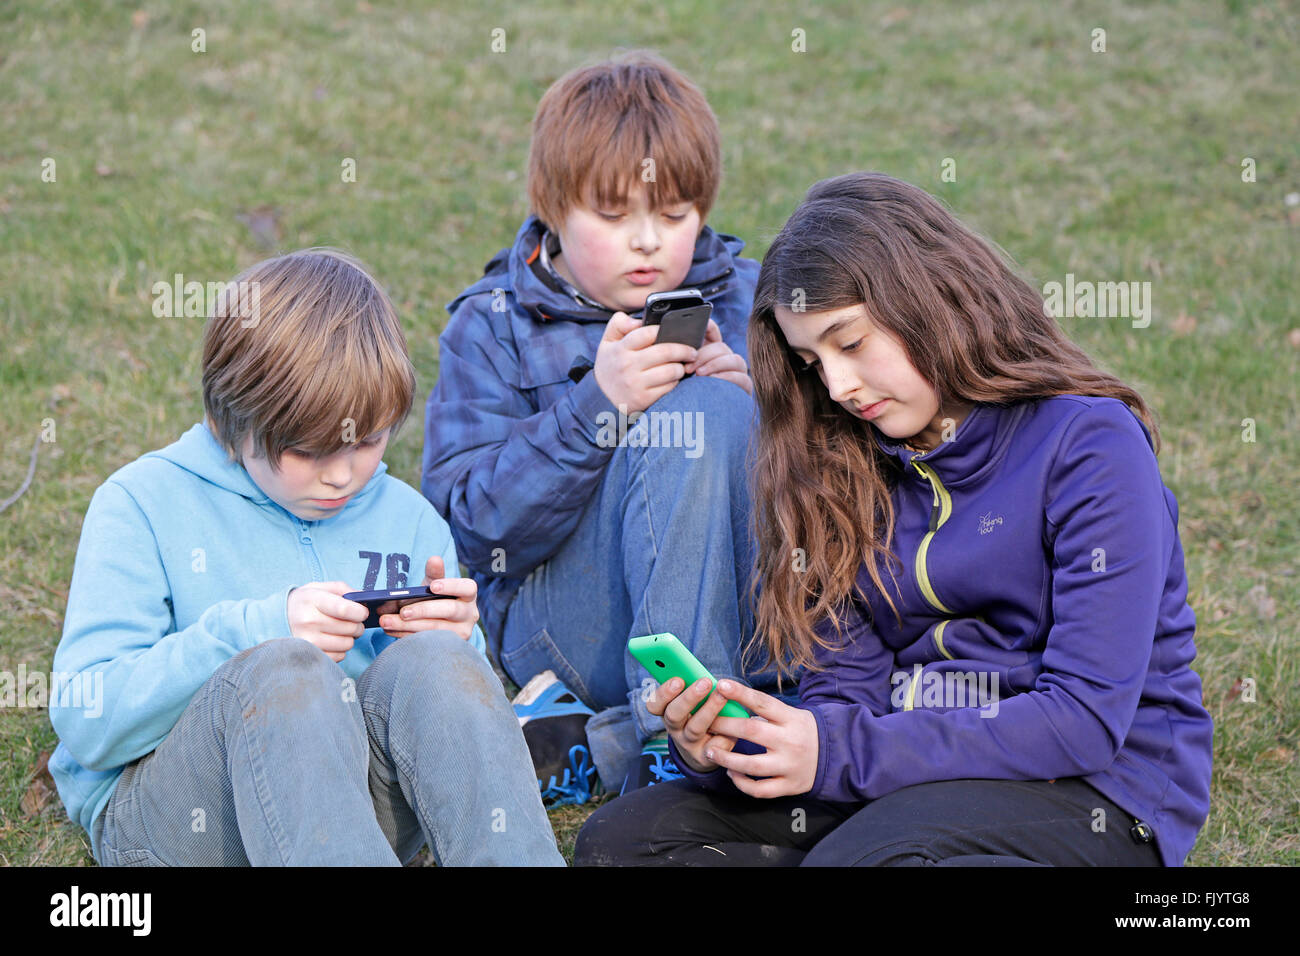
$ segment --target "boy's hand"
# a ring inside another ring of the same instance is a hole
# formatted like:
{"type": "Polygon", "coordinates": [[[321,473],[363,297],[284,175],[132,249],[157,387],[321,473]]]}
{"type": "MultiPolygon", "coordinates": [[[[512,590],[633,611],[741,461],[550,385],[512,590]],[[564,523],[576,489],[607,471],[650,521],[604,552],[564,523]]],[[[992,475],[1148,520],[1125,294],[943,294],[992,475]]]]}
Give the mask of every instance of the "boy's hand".
{"type": "Polygon", "coordinates": [[[468,640],[479,617],[476,601],[477,585],[473,579],[456,577],[452,578],[444,577],[445,570],[443,559],[436,555],[427,559],[425,576],[422,583],[436,593],[453,595],[455,600],[438,599],[417,602],[398,609],[384,604],[380,608],[380,625],[391,637],[400,638],[427,630],[449,630],[468,640]]]}
{"type": "Polygon", "coordinates": [[[698,351],[695,359],[685,364],[685,372],[701,376],[713,376],[732,382],[752,396],[753,388],[745,359],[733,351],[722,338],[719,328],[714,320],[710,319],[708,325],[704,344],[698,351]]]}
{"type": "Polygon", "coordinates": [[[597,352],[594,368],[597,384],[612,404],[626,407],[628,413],[644,411],[660,397],[673,389],[685,374],[684,363],[696,361],[697,350],[679,343],[657,344],[658,326],[644,326],[643,320],[635,319],[622,312],[617,312],[609,319],[597,352]]]}
{"type": "Polygon", "coordinates": [[[738,754],[711,744],[708,748],[715,763],[727,769],[728,775],[738,789],[754,797],[769,798],[801,794],[810,791],[816,779],[819,753],[819,736],[815,718],[809,711],[789,706],[776,698],[733,681],[724,679],[719,681],[715,697],[733,700],[745,707],[753,716],[746,718],[719,717],[714,723],[714,732],[736,735],[765,748],[767,753],[755,755],[738,754]]]}
{"type": "Polygon", "coordinates": [[[288,595],[287,612],[292,635],[313,644],[338,664],[350,650],[356,638],[364,633],[363,623],[369,613],[366,607],[354,601],[345,600],[342,595],[354,589],[343,583],[344,582],[315,582],[292,589],[288,595]]]}
{"type": "Polygon", "coordinates": [[[705,756],[706,750],[716,755],[732,750],[736,739],[711,733],[711,726],[727,700],[719,693],[713,693],[705,704],[693,716],[690,711],[710,692],[710,681],[702,678],[685,689],[683,679],[675,677],[660,685],[653,696],[646,701],[648,712],[662,717],[680,756],[696,771],[704,773],[717,769],[719,763],[705,756]]]}

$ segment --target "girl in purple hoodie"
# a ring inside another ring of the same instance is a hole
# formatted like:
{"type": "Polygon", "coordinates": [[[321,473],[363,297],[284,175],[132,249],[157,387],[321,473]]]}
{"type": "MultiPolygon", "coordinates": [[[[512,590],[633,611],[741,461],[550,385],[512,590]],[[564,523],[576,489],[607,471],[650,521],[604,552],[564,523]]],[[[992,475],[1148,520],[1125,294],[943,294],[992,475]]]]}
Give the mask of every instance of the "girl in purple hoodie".
{"type": "Polygon", "coordinates": [[[1157,469],[1158,429],[1140,394],[1095,366],[1046,313],[1043,298],[925,191],[883,175],[862,172],[815,185],[769,249],[758,281],[749,333],[751,371],[761,415],[752,469],[757,544],[757,653],[798,682],[798,698],[776,698],[731,681],[665,682],[647,704],[670,729],[672,755],[688,779],[656,785],[607,804],[589,819],[578,839],[574,862],[855,865],[1182,865],[1208,812],[1213,725],[1201,697],[1175,501],[1157,469]],[[749,709],[749,719],[717,716],[728,698],[749,709]]]}

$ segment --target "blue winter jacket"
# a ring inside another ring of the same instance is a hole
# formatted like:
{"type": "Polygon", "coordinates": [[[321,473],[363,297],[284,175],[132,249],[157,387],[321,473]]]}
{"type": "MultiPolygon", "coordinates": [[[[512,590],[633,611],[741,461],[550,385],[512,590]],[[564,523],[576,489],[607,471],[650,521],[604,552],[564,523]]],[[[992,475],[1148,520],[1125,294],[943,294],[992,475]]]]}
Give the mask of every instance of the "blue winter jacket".
{"type": "MultiPolygon", "coordinates": [[[[535,215],[524,222],[511,248],[501,250],[486,266],[485,275],[448,305],[451,317],[440,339],[439,378],[427,402],[422,491],[451,526],[460,557],[480,585],[480,608],[489,634],[494,634],[523,579],[559,550],[581,519],[615,450],[597,443],[602,413],[618,414],[589,372],[611,312],[579,301],[554,282],[540,264],[539,248],[544,229],[535,215]]],[[[713,314],[723,338],[734,352],[747,357],[746,332],[759,263],[739,256],[744,242],[704,227],[682,288],[697,288],[713,305],[713,314]]]]}
{"type": "MultiPolygon", "coordinates": [[[[413,488],[388,474],[382,461],[369,482],[332,518],[305,522],[275,503],[256,485],[241,464],[232,463],[205,424],[199,423],[167,447],[149,453],[116,471],[94,492],[84,520],[71,582],[62,638],[53,665],[79,693],[51,701],[50,718],[60,741],[48,765],[69,815],[91,834],[125,766],[150,753],[165,739],[195,694],[223,662],[265,641],[292,636],[286,615],[289,590],[309,582],[340,580],[358,589],[397,588],[422,580],[427,557],[441,555],[449,574],[457,574],[457,556],[446,523],[413,488]]],[[[342,673],[355,679],[394,638],[375,628],[366,630],[339,664],[342,673]]],[[[483,651],[483,635],[476,626],[471,643],[483,651]]]]}
{"type": "MultiPolygon", "coordinates": [[[[1189,605],[1175,498],[1162,482],[1147,429],[1121,401],[1068,395],[1007,406],[977,405],[949,441],[922,455],[868,427],[897,481],[891,493],[897,520],[892,548],[904,566],[895,569],[900,626],[863,565],[857,578],[869,607],[854,602],[843,640],[824,620],[815,629],[844,649],[816,654],[823,669],[803,676],[799,698],[817,721],[820,752],[811,796],[829,801],[865,801],[923,782],[971,778],[1026,780],[1079,776],[1135,818],[1105,824],[1129,829],[1139,820],[1151,826],[1164,864],[1181,866],[1208,814],[1213,722],[1202,704],[1201,680],[1193,670],[1195,616],[1189,605]]],[[[684,770],[706,786],[732,786],[721,770],[705,775],[684,770]]]]}

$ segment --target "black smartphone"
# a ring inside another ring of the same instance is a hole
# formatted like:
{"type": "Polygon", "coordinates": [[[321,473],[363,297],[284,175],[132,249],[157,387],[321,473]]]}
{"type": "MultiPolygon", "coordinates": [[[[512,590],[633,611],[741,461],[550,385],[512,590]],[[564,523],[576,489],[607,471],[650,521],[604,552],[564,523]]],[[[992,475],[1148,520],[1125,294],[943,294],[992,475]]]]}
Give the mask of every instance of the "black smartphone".
{"type": "Polygon", "coordinates": [[[645,305],[645,325],[659,325],[656,343],[680,343],[699,349],[703,345],[712,311],[712,304],[705,301],[697,289],[685,289],[676,291],[653,293],[648,296],[645,305]]]}
{"type": "Polygon", "coordinates": [[[397,613],[406,605],[434,599],[454,599],[454,595],[432,593],[426,585],[399,589],[380,590],[349,592],[343,595],[344,599],[363,604],[371,611],[364,624],[364,628],[374,628],[380,626],[379,620],[381,613],[397,613]],[[393,607],[384,607],[391,603],[393,607]]]}

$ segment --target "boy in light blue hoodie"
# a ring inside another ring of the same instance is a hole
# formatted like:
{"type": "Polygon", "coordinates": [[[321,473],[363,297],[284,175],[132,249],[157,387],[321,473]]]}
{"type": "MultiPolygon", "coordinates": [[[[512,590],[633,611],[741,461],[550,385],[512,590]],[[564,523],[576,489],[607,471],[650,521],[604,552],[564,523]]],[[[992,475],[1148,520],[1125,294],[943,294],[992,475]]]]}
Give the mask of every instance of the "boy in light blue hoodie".
{"type": "Polygon", "coordinates": [[[427,841],[438,864],[562,865],[516,718],[484,656],[474,581],[458,576],[457,556],[447,525],[420,493],[385,472],[383,449],[410,409],[415,382],[400,323],[388,298],[356,260],[335,251],[313,249],[272,259],[250,268],[224,290],[205,329],[203,368],[205,418],[173,443],[119,469],[95,492],[85,517],[54,669],[63,686],[51,702],[50,718],[61,741],[49,765],[69,815],[89,832],[94,857],[103,865],[400,865],[427,841]],[[367,608],[342,596],[349,591],[404,587],[422,575],[423,583],[447,596],[380,615],[378,627],[365,628],[367,608]]]}

